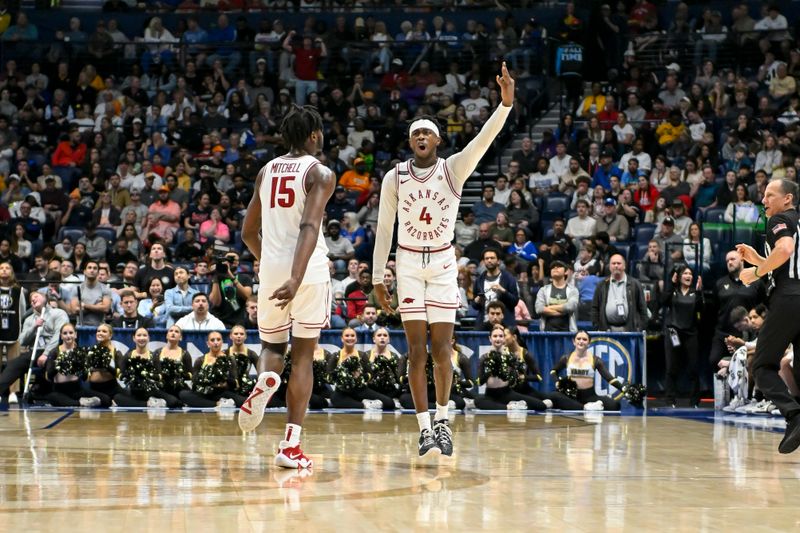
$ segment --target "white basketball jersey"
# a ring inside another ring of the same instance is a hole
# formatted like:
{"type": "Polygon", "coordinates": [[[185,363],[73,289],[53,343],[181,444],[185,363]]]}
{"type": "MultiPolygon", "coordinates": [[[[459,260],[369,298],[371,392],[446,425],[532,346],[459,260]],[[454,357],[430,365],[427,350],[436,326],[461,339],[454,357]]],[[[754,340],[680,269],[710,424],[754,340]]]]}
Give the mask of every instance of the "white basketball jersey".
{"type": "MultiPolygon", "coordinates": [[[[290,275],[295,251],[298,241],[301,221],[306,201],[305,180],[309,170],[320,163],[317,159],[309,155],[298,157],[284,156],[273,159],[261,169],[262,177],[260,188],[257,192],[260,196],[262,211],[262,243],[260,273],[260,281],[262,285],[275,287],[283,283],[290,275]]],[[[328,251],[321,226],[315,248],[310,258],[302,283],[307,284],[319,283],[330,281],[327,256],[328,251]]]]}
{"type": "Polygon", "coordinates": [[[408,248],[441,247],[449,245],[454,237],[454,228],[461,196],[461,187],[450,174],[445,159],[439,158],[437,162],[423,174],[415,175],[411,160],[398,165],[395,170],[396,174],[398,195],[398,244],[408,248]]]}

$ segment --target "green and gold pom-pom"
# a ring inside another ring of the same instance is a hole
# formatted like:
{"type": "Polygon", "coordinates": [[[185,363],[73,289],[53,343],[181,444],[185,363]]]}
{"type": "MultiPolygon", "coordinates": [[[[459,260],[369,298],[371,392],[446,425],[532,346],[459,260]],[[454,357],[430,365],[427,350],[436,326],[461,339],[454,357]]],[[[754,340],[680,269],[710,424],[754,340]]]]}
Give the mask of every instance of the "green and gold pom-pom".
{"type": "Polygon", "coordinates": [[[314,385],[313,383],[313,390],[318,391],[322,389],[328,385],[329,379],[326,362],[322,360],[315,359],[312,364],[314,385]]]}
{"type": "Polygon", "coordinates": [[[89,370],[111,370],[112,354],[109,348],[100,344],[96,344],[90,347],[89,347],[86,353],[86,364],[89,370]]]}
{"type": "Polygon", "coordinates": [[[154,364],[152,359],[134,356],[130,357],[121,376],[122,380],[126,383],[132,392],[137,392],[145,394],[151,393],[159,389],[162,385],[160,381],[160,377],[155,370],[154,364]]]}
{"type": "Polygon", "coordinates": [[[558,379],[555,386],[557,391],[573,399],[577,398],[578,389],[577,384],[574,380],[565,376],[558,379]]]}
{"type": "Polygon", "coordinates": [[[338,390],[349,392],[360,390],[366,387],[366,381],[359,357],[348,357],[338,365],[333,374],[333,380],[338,390]]]}
{"type": "Polygon", "coordinates": [[[87,351],[85,348],[77,347],[74,349],[63,352],[59,350],[58,354],[55,360],[55,366],[56,372],[65,376],[76,376],[80,378],[84,377],[86,373],[87,351]]]}
{"type": "Polygon", "coordinates": [[[179,391],[186,388],[186,380],[191,379],[191,375],[187,369],[185,369],[182,361],[166,358],[160,359],[161,379],[164,387],[168,390],[175,391],[179,391]]]}
{"type": "Polygon", "coordinates": [[[372,362],[372,367],[369,385],[372,389],[380,393],[392,396],[397,392],[399,387],[397,378],[398,366],[398,362],[395,356],[390,354],[388,357],[383,355],[377,355],[372,362]]]}
{"type": "Polygon", "coordinates": [[[226,386],[231,368],[233,364],[233,358],[225,355],[220,355],[213,364],[202,366],[195,381],[194,385],[195,391],[204,394],[209,394],[226,386]]]}

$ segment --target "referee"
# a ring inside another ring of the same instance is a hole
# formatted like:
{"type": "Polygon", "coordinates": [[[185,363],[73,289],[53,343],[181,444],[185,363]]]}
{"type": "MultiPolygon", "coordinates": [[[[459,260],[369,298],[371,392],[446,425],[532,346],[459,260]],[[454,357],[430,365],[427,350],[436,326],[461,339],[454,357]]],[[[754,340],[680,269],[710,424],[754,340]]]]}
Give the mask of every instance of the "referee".
{"type": "MultiPolygon", "coordinates": [[[[795,207],[798,199],[798,185],[786,179],[779,179],[768,182],[763,200],[768,219],[765,249],[767,257],[761,257],[750,245],[740,244],[736,246],[743,259],[754,266],[741,271],[739,279],[748,286],[763,276],[769,276],[769,313],[760,331],[753,366],[753,372],[757,386],[778,408],[787,421],[786,431],[778,449],[781,454],[791,453],[800,445],[800,405],[790,394],[786,384],[778,374],[781,359],[790,343],[794,346],[795,353],[800,352],[800,256],[798,221],[800,217],[795,207]]],[[[796,357],[796,364],[800,365],[800,357],[796,357]]]]}

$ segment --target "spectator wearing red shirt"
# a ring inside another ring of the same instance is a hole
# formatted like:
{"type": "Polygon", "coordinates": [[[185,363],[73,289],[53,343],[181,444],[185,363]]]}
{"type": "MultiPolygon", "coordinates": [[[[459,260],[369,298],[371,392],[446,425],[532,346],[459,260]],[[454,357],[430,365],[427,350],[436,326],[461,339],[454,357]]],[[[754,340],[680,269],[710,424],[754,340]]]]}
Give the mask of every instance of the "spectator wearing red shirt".
{"type": "Polygon", "coordinates": [[[399,58],[394,58],[392,61],[390,70],[383,75],[380,84],[380,89],[387,92],[390,92],[395,89],[400,89],[405,86],[408,73],[403,68],[403,61],[399,58]]]}
{"type": "Polygon", "coordinates": [[[70,128],[68,139],[59,142],[51,158],[54,172],[61,177],[64,189],[69,191],[81,176],[81,167],[84,162],[87,150],[86,144],[81,141],[81,135],[77,127],[70,128]]]}
{"type": "Polygon", "coordinates": [[[659,193],[655,186],[650,183],[648,176],[639,176],[637,188],[634,193],[634,201],[643,213],[653,210],[659,197],[659,193]]]}
{"type": "Polygon", "coordinates": [[[658,23],[657,10],[655,5],[646,0],[637,0],[630,13],[630,17],[628,21],[628,29],[633,34],[638,34],[650,32],[656,30],[658,23]]]}
{"type": "Polygon", "coordinates": [[[305,104],[307,95],[312,92],[317,92],[318,88],[317,74],[319,67],[320,59],[328,55],[326,46],[320,37],[312,41],[311,37],[304,37],[302,47],[292,46],[291,42],[296,33],[293,29],[287,36],[283,44],[283,48],[295,55],[294,72],[297,79],[295,83],[295,103],[300,106],[305,104]]]}
{"type": "Polygon", "coordinates": [[[617,122],[617,120],[619,113],[616,108],[615,103],[615,98],[607,95],[604,109],[597,115],[598,120],[602,129],[608,131],[610,131],[617,122]]]}

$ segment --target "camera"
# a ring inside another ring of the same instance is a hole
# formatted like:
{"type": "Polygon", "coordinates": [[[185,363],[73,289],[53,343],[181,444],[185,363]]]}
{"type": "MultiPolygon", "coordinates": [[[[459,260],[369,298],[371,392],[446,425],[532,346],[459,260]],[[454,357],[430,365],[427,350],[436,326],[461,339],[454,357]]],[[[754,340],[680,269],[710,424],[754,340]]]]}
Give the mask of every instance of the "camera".
{"type": "Polygon", "coordinates": [[[233,262],[232,258],[228,256],[233,251],[228,246],[214,245],[212,258],[215,266],[215,273],[218,279],[227,279],[231,277],[232,272],[230,271],[230,267],[233,262]]]}

